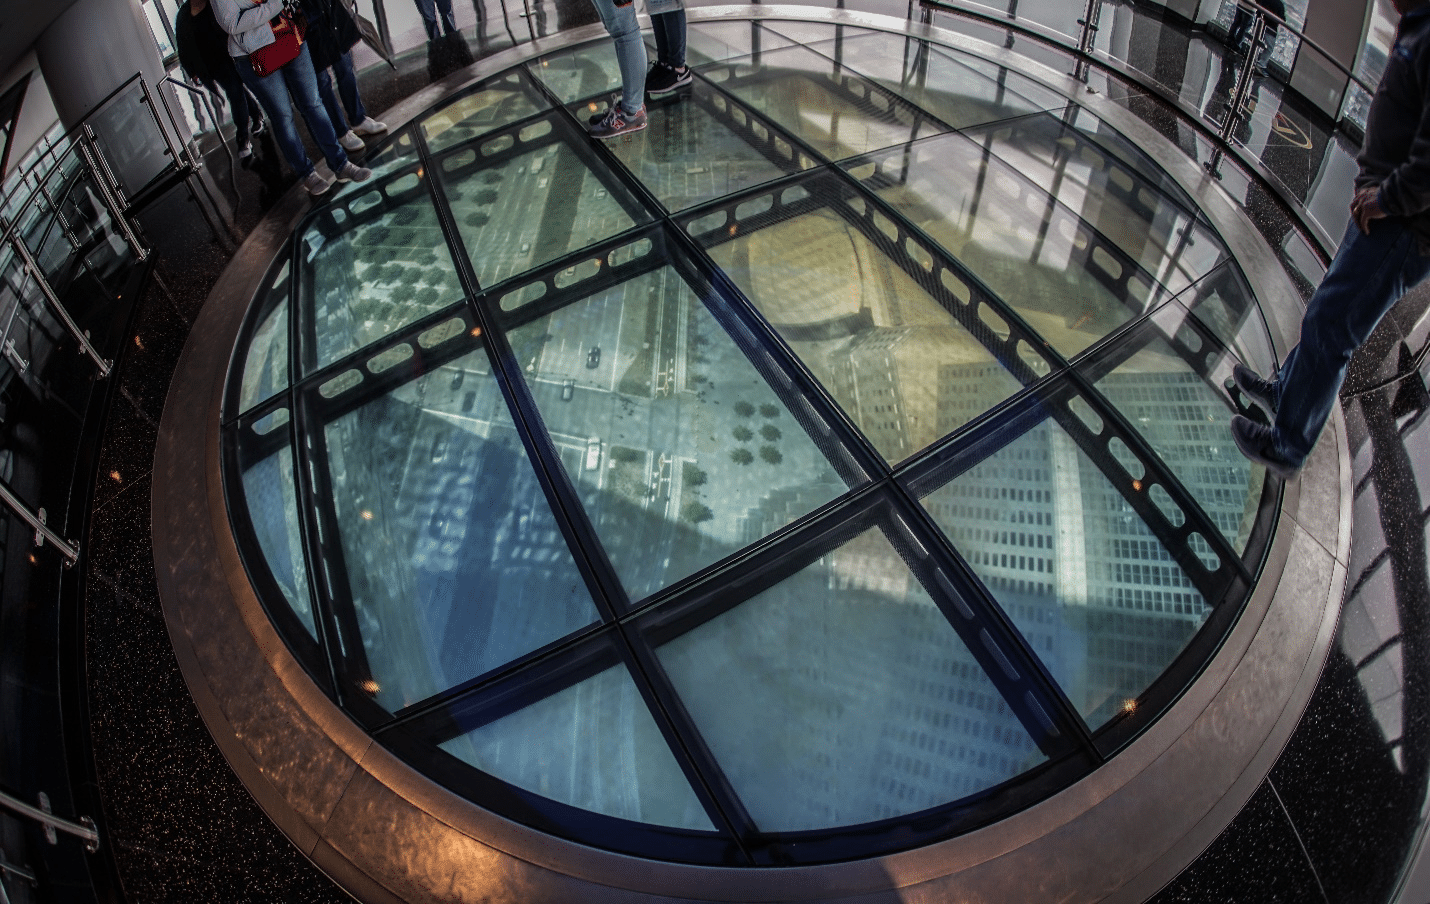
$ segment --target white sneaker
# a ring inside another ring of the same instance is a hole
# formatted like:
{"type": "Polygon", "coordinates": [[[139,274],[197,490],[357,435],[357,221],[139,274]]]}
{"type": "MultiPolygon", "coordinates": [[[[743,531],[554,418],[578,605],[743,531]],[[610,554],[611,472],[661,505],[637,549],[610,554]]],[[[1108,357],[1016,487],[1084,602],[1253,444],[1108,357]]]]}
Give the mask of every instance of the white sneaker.
{"type": "Polygon", "coordinates": [[[345,150],[350,152],[365,149],[365,142],[351,129],[338,138],[338,142],[345,150]]]}
{"type": "MultiPolygon", "coordinates": [[[[324,176],[315,169],[307,175],[303,181],[303,187],[307,190],[310,195],[321,195],[330,189],[333,182],[324,176]]],[[[350,162],[347,166],[351,166],[350,162]]]]}
{"type": "Polygon", "coordinates": [[[375,120],[370,116],[367,116],[363,121],[352,128],[352,132],[362,136],[374,135],[386,132],[388,128],[386,124],[375,120]]]}
{"type": "Polygon", "coordinates": [[[337,182],[365,182],[371,177],[372,173],[370,169],[358,166],[349,160],[339,171],[336,175],[337,182]]]}

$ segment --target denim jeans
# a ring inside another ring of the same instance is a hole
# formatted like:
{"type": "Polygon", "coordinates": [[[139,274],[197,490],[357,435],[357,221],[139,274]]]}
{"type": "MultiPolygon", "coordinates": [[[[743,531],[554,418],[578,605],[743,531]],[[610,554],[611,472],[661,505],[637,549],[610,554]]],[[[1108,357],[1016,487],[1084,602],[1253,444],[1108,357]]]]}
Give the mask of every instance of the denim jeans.
{"type": "Polygon", "coordinates": [[[677,69],[684,67],[686,51],[686,16],[684,8],[680,8],[665,13],[653,14],[651,18],[657,50],[657,60],[677,69]]]}
{"type": "Polygon", "coordinates": [[[248,56],[234,57],[234,64],[244,82],[258,99],[273,126],[275,137],[286,160],[301,179],[314,170],[293,122],[293,106],[298,108],[313,138],[333,172],[337,173],[347,162],[347,155],[338,143],[333,124],[318,95],[317,81],[306,42],[295,59],[266,77],[256,76],[248,56]]]}
{"type": "Polygon", "coordinates": [[[630,0],[620,7],[611,0],[592,0],[604,26],[614,41],[618,65],[622,80],[622,91],[621,106],[626,113],[633,114],[640,110],[644,104],[644,93],[647,63],[646,50],[641,36],[634,3],[630,0]]]}
{"type": "Polygon", "coordinates": [[[351,126],[361,123],[367,115],[360,97],[350,52],[341,54],[331,68],[333,79],[329,78],[329,70],[325,69],[316,72],[318,93],[333,125],[335,132],[340,136],[346,133],[351,126]],[[334,78],[337,84],[336,93],[333,86],[334,78]]]}
{"type": "Polygon", "coordinates": [[[1389,217],[1372,221],[1369,234],[1362,233],[1353,221],[1349,224],[1332,264],[1310,301],[1303,319],[1299,344],[1290,352],[1275,382],[1277,407],[1273,438],[1275,452],[1288,463],[1299,467],[1310,453],[1334,406],[1351,356],[1396,302],[1430,273],[1430,258],[1419,254],[1416,239],[1406,219],[1389,217]]]}
{"type": "Polygon", "coordinates": [[[451,0],[414,0],[422,18],[429,40],[435,40],[441,36],[439,28],[438,14],[440,10],[441,19],[447,33],[451,34],[457,31],[451,0]]]}

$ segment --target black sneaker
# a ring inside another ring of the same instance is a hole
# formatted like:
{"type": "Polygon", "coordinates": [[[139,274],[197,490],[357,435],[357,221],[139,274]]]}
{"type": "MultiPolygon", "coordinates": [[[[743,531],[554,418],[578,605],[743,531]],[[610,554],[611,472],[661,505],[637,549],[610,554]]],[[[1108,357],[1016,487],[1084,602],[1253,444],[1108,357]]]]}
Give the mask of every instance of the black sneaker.
{"type": "Polygon", "coordinates": [[[1241,452],[1251,462],[1262,465],[1268,472],[1284,481],[1295,479],[1302,465],[1291,465],[1274,452],[1273,428],[1255,422],[1241,415],[1234,415],[1231,421],[1231,431],[1234,441],[1241,452]]]}
{"type": "Polygon", "coordinates": [[[1239,363],[1234,366],[1232,376],[1233,383],[1248,403],[1253,404],[1269,415],[1274,415],[1277,409],[1275,387],[1273,383],[1263,378],[1250,368],[1239,363]]]}
{"type": "Polygon", "coordinates": [[[593,117],[588,132],[594,137],[600,139],[608,139],[645,129],[647,125],[647,117],[644,105],[634,114],[626,114],[618,104],[613,104],[609,111],[598,118],[593,117]]]}
{"type": "Polygon", "coordinates": [[[645,90],[648,97],[658,97],[671,93],[692,82],[693,76],[688,66],[683,66],[678,69],[662,62],[657,61],[647,76],[645,90]]]}

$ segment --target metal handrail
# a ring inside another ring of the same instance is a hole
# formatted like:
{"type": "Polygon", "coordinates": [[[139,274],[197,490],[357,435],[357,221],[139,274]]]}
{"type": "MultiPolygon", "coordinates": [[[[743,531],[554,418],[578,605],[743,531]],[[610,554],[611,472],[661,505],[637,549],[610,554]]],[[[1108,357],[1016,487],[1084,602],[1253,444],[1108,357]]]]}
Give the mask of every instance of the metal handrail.
{"type": "Polygon", "coordinates": [[[49,830],[63,832],[83,839],[87,852],[94,853],[100,848],[100,838],[96,825],[92,819],[83,815],[75,822],[64,819],[3,792],[0,792],[0,805],[28,818],[38,822],[49,830]]]}
{"type": "Polygon", "coordinates": [[[1255,0],[1237,0],[1238,5],[1249,7],[1263,19],[1275,21],[1279,26],[1295,36],[1300,44],[1309,46],[1318,53],[1320,57],[1337,69],[1350,80],[1368,93],[1373,94],[1376,86],[1368,84],[1361,79],[1349,68],[1341,63],[1328,51],[1302,31],[1293,26],[1285,19],[1272,13],[1255,0]]]}
{"type": "Polygon", "coordinates": [[[36,546],[42,546],[45,540],[49,540],[65,558],[65,567],[70,567],[78,561],[79,550],[77,545],[63,538],[48,527],[45,522],[45,513],[42,508],[39,513],[32,512],[24,503],[4,482],[0,480],[0,499],[16,514],[29,524],[34,531],[34,541],[36,546]]]}

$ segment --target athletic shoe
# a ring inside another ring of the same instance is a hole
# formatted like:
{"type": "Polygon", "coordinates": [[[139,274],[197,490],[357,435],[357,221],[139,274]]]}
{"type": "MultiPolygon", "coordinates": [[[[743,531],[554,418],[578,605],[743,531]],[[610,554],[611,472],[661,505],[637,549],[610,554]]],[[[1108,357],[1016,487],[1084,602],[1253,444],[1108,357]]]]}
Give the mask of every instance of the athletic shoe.
{"type": "Polygon", "coordinates": [[[679,88],[690,84],[694,78],[689,67],[683,66],[678,69],[662,62],[657,61],[647,76],[645,89],[648,96],[653,97],[658,97],[674,92],[679,88]]]}
{"type": "Polygon", "coordinates": [[[258,136],[264,132],[266,127],[265,120],[260,117],[251,121],[250,134],[254,136],[258,136]]]}
{"type": "Polygon", "coordinates": [[[347,161],[344,165],[338,172],[335,177],[338,182],[365,182],[372,176],[372,172],[369,168],[360,167],[351,161],[347,161]]]}
{"type": "Polygon", "coordinates": [[[1275,387],[1273,383],[1261,377],[1250,368],[1239,363],[1234,366],[1232,375],[1233,383],[1249,404],[1253,404],[1269,415],[1274,415],[1277,409],[1275,387]]]}
{"type": "Polygon", "coordinates": [[[360,136],[368,136],[380,134],[388,130],[387,124],[374,120],[371,116],[367,116],[363,121],[352,128],[353,132],[360,136]]]}
{"type": "Polygon", "coordinates": [[[252,145],[248,142],[244,142],[239,148],[238,155],[240,159],[246,159],[252,156],[252,145]]]}
{"type": "Polygon", "coordinates": [[[362,138],[358,137],[351,129],[348,132],[338,137],[338,142],[346,151],[353,152],[365,149],[365,144],[362,138]]]}
{"type": "Polygon", "coordinates": [[[1284,481],[1295,479],[1302,465],[1291,465],[1274,452],[1273,428],[1255,422],[1241,415],[1234,415],[1231,420],[1231,432],[1235,443],[1243,455],[1252,462],[1263,466],[1268,472],[1284,481]]]}
{"type": "Polygon", "coordinates": [[[323,194],[330,189],[333,182],[317,171],[315,169],[305,177],[302,184],[309,194],[314,196],[323,194]]]}
{"type": "Polygon", "coordinates": [[[626,114],[618,104],[613,104],[608,112],[599,118],[593,117],[589,130],[592,136],[599,139],[608,139],[645,129],[647,125],[647,117],[644,105],[634,114],[626,114]]]}

